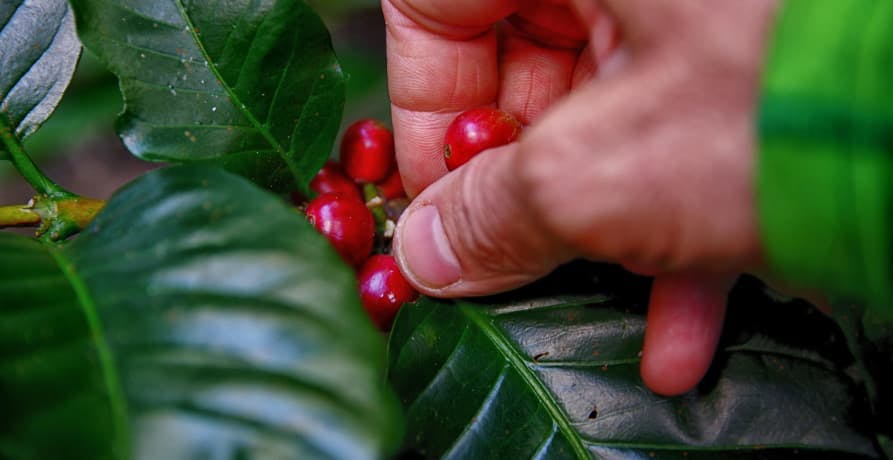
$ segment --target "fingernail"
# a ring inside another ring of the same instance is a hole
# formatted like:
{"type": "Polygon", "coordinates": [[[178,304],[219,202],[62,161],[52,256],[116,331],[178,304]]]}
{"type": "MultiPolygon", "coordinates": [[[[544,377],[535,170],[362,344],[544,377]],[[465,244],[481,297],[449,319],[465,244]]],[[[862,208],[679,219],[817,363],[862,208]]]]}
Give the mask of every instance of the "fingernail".
{"type": "Polygon", "coordinates": [[[399,242],[398,257],[402,262],[403,267],[415,281],[431,289],[443,288],[459,281],[461,274],[459,264],[445,233],[439,212],[435,206],[429,205],[411,211],[398,230],[397,238],[399,242]]]}

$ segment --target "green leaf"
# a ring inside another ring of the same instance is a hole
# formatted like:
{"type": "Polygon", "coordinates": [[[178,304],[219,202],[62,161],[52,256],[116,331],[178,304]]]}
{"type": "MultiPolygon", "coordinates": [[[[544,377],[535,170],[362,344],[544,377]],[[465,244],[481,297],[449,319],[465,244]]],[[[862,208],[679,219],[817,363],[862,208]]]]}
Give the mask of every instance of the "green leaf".
{"type": "MultiPolygon", "coordinates": [[[[11,129],[21,141],[37,130],[44,121],[53,113],[72,77],[81,51],[81,45],[76,36],[74,18],[66,0],[3,0],[0,4],[0,129],[11,129]]],[[[9,159],[8,153],[0,145],[0,159],[9,159]]]]}
{"type": "Polygon", "coordinates": [[[52,117],[47,121],[36,134],[28,138],[24,145],[31,157],[38,161],[90,147],[86,145],[100,138],[107,139],[109,131],[121,110],[122,100],[116,77],[110,72],[90,53],[83,53],[70,85],[52,117]]]}
{"type": "Polygon", "coordinates": [[[398,404],[385,381],[385,346],[360,307],[352,273],[296,211],[244,180],[213,168],[190,166],[152,172],[120,191],[77,239],[62,248],[17,236],[0,232],[0,405],[0,459],[122,459],[131,457],[141,459],[356,459],[379,458],[396,448],[401,430],[398,404]]]}
{"type": "Polygon", "coordinates": [[[676,398],[662,398],[646,390],[638,374],[648,285],[612,269],[575,266],[555,276],[560,290],[567,292],[568,278],[575,277],[576,294],[571,296],[529,291],[478,304],[423,300],[402,310],[391,336],[389,376],[405,407],[407,422],[406,448],[428,458],[470,459],[513,458],[562,459],[698,459],[789,458],[799,453],[805,458],[877,458],[877,452],[862,424],[866,411],[862,390],[843,370],[853,363],[838,329],[827,319],[804,304],[778,305],[750,282],[735,290],[720,350],[711,371],[697,390],[676,398]]]}
{"type": "Polygon", "coordinates": [[[855,374],[864,382],[872,413],[867,422],[878,435],[878,443],[889,458],[893,458],[893,429],[888,421],[893,413],[893,394],[890,390],[893,386],[893,324],[885,313],[886,309],[879,306],[848,302],[835,302],[833,306],[834,316],[846,336],[850,349],[856,358],[855,374]]]}
{"type": "Polygon", "coordinates": [[[276,0],[265,2],[164,0],[149,2],[134,0],[72,0],[82,41],[118,76],[126,107],[117,127],[126,147],[141,159],[170,162],[214,162],[277,192],[308,184],[328,156],[337,131],[344,103],[344,79],[326,28],[317,15],[301,0],[276,0]]]}

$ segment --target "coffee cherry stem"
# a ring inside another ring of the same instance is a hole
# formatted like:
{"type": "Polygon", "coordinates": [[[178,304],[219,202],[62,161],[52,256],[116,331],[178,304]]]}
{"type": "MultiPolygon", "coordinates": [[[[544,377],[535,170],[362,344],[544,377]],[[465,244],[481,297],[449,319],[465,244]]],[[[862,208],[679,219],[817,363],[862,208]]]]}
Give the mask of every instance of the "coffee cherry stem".
{"type": "Polygon", "coordinates": [[[392,211],[392,203],[396,201],[407,201],[403,199],[388,200],[383,196],[381,190],[374,184],[368,183],[363,185],[363,192],[367,207],[372,214],[375,222],[376,232],[376,236],[375,253],[386,254],[390,253],[391,242],[399,215],[395,218],[392,211]]]}
{"type": "Polygon", "coordinates": [[[384,228],[384,224],[387,219],[383,206],[385,201],[379,194],[376,186],[371,183],[363,184],[363,194],[366,205],[372,213],[376,224],[376,229],[379,233],[384,228]]]}
{"type": "Polygon", "coordinates": [[[381,194],[378,188],[373,183],[368,183],[363,185],[363,194],[366,201],[366,206],[371,212],[375,221],[376,233],[376,253],[387,253],[393,236],[393,231],[395,227],[395,222],[390,220],[386,211],[386,207],[388,202],[381,194]]]}

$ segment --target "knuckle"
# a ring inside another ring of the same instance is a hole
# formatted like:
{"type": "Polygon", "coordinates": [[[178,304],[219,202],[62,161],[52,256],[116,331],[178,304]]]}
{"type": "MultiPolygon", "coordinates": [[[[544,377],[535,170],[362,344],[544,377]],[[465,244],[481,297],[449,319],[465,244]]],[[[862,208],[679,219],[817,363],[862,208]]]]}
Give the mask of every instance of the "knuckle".
{"type": "Polygon", "coordinates": [[[457,170],[458,177],[448,207],[449,221],[447,231],[464,272],[495,276],[533,272],[539,263],[530,256],[537,251],[530,247],[529,220],[521,204],[526,201],[522,191],[505,166],[496,163],[514,163],[513,152],[491,152],[487,161],[473,161],[457,170]]]}
{"type": "Polygon", "coordinates": [[[518,157],[514,167],[513,176],[518,188],[525,191],[528,208],[539,230],[546,237],[559,240],[564,244],[569,243],[566,221],[562,216],[565,202],[569,199],[564,192],[568,189],[567,165],[560,152],[547,140],[541,139],[534,131],[531,136],[522,137],[518,147],[518,157]]]}

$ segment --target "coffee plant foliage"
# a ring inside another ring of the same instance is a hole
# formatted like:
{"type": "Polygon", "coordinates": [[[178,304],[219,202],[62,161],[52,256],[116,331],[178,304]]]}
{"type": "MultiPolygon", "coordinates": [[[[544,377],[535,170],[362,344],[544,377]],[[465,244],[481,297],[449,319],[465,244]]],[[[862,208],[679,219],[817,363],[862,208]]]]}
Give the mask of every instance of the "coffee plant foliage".
{"type": "Polygon", "coordinates": [[[732,293],[728,320],[714,365],[699,388],[674,399],[650,394],[638,376],[649,281],[609,265],[575,262],[532,286],[494,297],[456,301],[422,298],[402,309],[388,338],[377,332],[360,305],[354,272],[284,197],[289,191],[303,192],[330,155],[342,119],[346,78],[324,22],[305,1],[169,0],[3,0],[0,9],[0,161],[9,161],[36,190],[32,204],[0,206],[0,225],[39,225],[37,237],[0,231],[0,459],[376,459],[380,458],[695,459],[882,459],[889,440],[883,419],[886,400],[878,386],[884,374],[870,343],[889,343],[881,328],[854,321],[841,326],[803,302],[773,296],[755,279],[745,278],[732,293]],[[83,46],[117,77],[124,105],[115,127],[125,148],[138,158],[165,164],[125,185],[106,202],[86,199],[55,184],[35,167],[22,143],[52,115],[74,73],[83,46]]]}

